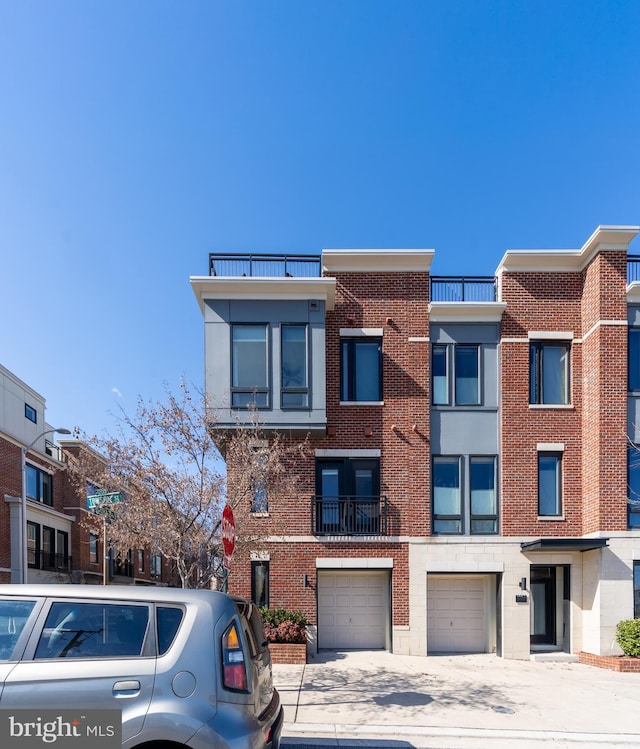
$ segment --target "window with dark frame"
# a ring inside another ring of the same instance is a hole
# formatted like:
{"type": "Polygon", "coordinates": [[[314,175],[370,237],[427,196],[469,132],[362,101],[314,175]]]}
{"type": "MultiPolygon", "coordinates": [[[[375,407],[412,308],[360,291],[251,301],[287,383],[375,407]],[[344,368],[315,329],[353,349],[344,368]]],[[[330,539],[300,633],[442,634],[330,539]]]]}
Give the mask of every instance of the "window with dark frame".
{"type": "Polygon", "coordinates": [[[25,417],[34,423],[37,423],[37,410],[25,402],[25,417]]]}
{"type": "Polygon", "coordinates": [[[551,341],[531,341],[530,346],[530,404],[565,405],[570,404],[570,346],[569,342],[551,341]]]}
{"type": "Polygon", "coordinates": [[[634,561],[633,566],[634,595],[634,618],[640,618],[640,561],[634,561]]]}
{"type": "Polygon", "coordinates": [[[627,493],[628,525],[629,528],[640,528],[640,445],[636,444],[629,444],[627,450],[627,475],[628,489],[627,493]]]}
{"type": "Polygon", "coordinates": [[[472,456],[469,460],[470,484],[470,534],[497,534],[497,459],[493,456],[472,456]]]}
{"type": "Polygon", "coordinates": [[[281,329],[281,409],[309,409],[308,369],[308,332],[307,325],[299,324],[282,324],[281,329]]]}
{"type": "Polygon", "coordinates": [[[432,462],[432,496],[433,518],[433,532],[437,534],[463,534],[462,515],[462,506],[460,466],[461,461],[459,456],[434,456],[432,462]]]}
{"type": "Polygon", "coordinates": [[[628,331],[628,391],[640,391],[640,327],[630,327],[628,331]]]}
{"type": "Polygon", "coordinates": [[[341,342],[341,390],[340,399],[344,402],[382,402],[382,339],[374,337],[342,337],[341,342]]]}
{"type": "Polygon", "coordinates": [[[543,517],[553,517],[562,515],[562,452],[538,452],[538,516],[543,517]]]}
{"type": "Polygon", "coordinates": [[[52,475],[33,465],[27,463],[26,468],[26,496],[31,499],[40,502],[49,506],[53,506],[52,475]]]}
{"type": "Polygon", "coordinates": [[[316,460],[316,491],[314,513],[315,521],[314,532],[321,535],[329,534],[346,535],[365,535],[385,533],[385,509],[384,498],[380,494],[380,458],[326,458],[316,460]]]}
{"type": "Polygon", "coordinates": [[[448,405],[452,403],[459,406],[481,405],[480,364],[480,356],[481,346],[477,344],[434,344],[431,351],[432,361],[432,401],[434,405],[448,405]]]}
{"type": "Polygon", "coordinates": [[[251,591],[252,601],[259,607],[269,607],[269,561],[255,560],[251,562],[251,591]]]}
{"type": "Polygon", "coordinates": [[[34,568],[39,567],[39,561],[41,546],[40,525],[29,521],[27,523],[27,560],[28,566],[34,568]]]}
{"type": "Polygon", "coordinates": [[[432,400],[435,405],[448,405],[450,401],[449,396],[448,362],[448,345],[434,344],[432,347],[432,400]]]}
{"type": "Polygon", "coordinates": [[[89,562],[92,564],[96,564],[99,562],[98,555],[98,535],[90,532],[89,537],[89,562]]]}
{"type": "Polygon", "coordinates": [[[231,334],[231,405],[235,408],[265,408],[269,406],[268,326],[264,324],[233,324],[231,334]]]}
{"type": "Polygon", "coordinates": [[[139,549],[137,554],[138,558],[138,571],[142,573],[143,572],[145,571],[145,557],[144,550],[140,549],[139,549]]]}

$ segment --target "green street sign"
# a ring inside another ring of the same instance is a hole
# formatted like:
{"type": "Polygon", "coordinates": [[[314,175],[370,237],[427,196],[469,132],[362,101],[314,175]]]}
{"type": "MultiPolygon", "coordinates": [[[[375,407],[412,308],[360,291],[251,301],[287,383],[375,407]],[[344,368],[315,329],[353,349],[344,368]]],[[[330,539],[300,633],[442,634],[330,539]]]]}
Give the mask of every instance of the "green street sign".
{"type": "Polygon", "coordinates": [[[93,495],[87,496],[87,509],[93,510],[102,506],[121,502],[121,492],[112,492],[110,493],[104,492],[93,495]]]}

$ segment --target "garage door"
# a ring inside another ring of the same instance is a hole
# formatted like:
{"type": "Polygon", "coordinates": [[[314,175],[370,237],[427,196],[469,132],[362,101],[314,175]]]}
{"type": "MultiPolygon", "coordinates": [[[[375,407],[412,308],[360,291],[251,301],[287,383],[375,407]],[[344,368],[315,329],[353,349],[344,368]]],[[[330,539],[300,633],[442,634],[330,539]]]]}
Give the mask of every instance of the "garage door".
{"type": "Polygon", "coordinates": [[[427,613],[427,648],[429,653],[478,652],[487,652],[486,577],[466,577],[462,576],[436,577],[428,576],[427,613]]]}
{"type": "Polygon", "coordinates": [[[318,579],[318,644],[320,648],[337,649],[383,649],[386,644],[386,635],[388,576],[387,572],[347,572],[319,572],[318,579]]]}

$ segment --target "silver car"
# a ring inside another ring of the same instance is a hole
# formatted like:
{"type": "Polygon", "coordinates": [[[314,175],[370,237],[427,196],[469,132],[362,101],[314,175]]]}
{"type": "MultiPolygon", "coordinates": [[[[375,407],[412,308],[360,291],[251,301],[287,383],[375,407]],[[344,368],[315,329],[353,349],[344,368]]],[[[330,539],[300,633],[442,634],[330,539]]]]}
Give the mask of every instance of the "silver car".
{"type": "Polygon", "coordinates": [[[258,609],[250,602],[215,591],[110,586],[52,585],[0,585],[0,712],[4,715],[22,709],[49,711],[68,709],[85,710],[113,708],[121,712],[122,747],[212,749],[278,749],[284,714],[272,678],[271,661],[258,609]]]}

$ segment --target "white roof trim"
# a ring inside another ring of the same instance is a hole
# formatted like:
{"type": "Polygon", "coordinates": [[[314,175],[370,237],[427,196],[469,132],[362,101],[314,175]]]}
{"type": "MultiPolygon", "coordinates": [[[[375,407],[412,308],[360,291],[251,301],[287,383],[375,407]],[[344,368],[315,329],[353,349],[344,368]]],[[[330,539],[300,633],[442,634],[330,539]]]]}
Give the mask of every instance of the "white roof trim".
{"type": "Polygon", "coordinates": [[[333,310],[335,303],[336,280],[332,278],[278,278],[199,276],[192,276],[189,281],[200,306],[201,311],[204,315],[204,302],[211,299],[236,300],[324,300],[327,310],[333,310]]]}
{"type": "Polygon", "coordinates": [[[640,281],[635,281],[627,286],[627,302],[629,303],[636,304],[640,303],[640,281]]]}
{"type": "Polygon", "coordinates": [[[431,302],[429,308],[430,322],[488,322],[497,323],[501,321],[503,313],[507,306],[505,302],[431,302]]]}
{"type": "Polygon", "coordinates": [[[435,252],[433,249],[323,249],[322,254],[322,261],[323,271],[330,273],[339,272],[429,272],[435,252]]]}
{"type": "Polygon", "coordinates": [[[598,251],[615,250],[622,250],[627,251],[630,243],[640,231],[640,226],[618,226],[600,225],[580,249],[568,250],[507,250],[498,267],[495,275],[499,275],[504,271],[510,272],[521,271],[554,272],[578,272],[584,269],[592,259],[598,251]]]}

